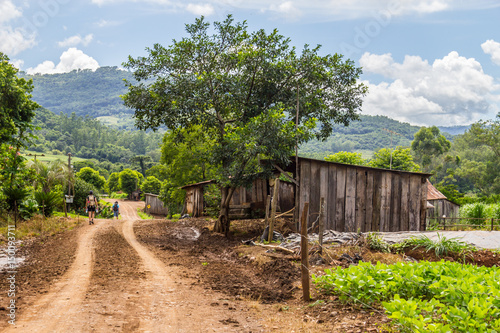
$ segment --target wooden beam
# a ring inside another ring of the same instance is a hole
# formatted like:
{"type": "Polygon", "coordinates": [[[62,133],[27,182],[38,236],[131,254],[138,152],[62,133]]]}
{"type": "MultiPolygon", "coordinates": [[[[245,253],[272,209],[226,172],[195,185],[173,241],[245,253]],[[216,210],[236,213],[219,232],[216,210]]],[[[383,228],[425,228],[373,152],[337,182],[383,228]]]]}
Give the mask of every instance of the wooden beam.
{"type": "Polygon", "coordinates": [[[306,202],[303,209],[301,219],[301,266],[302,278],[303,300],[309,303],[310,299],[310,287],[309,274],[308,251],[307,226],[307,222],[309,210],[309,204],[310,203],[306,202]]]}
{"type": "Polygon", "coordinates": [[[277,165],[273,163],[272,165],[286,178],[292,182],[297,186],[299,187],[300,186],[296,180],[291,177],[283,170],[277,165]]]}

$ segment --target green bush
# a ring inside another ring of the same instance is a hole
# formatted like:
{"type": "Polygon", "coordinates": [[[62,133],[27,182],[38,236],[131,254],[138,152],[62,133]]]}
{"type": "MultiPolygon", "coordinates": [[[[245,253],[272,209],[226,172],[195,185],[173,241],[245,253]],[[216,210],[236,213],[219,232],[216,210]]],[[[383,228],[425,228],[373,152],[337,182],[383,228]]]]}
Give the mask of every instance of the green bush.
{"type": "Polygon", "coordinates": [[[53,191],[51,192],[35,191],[35,199],[38,205],[39,212],[43,214],[47,217],[51,216],[54,210],[62,201],[62,196],[60,192],[53,191]]]}
{"type": "Polygon", "coordinates": [[[477,203],[467,204],[460,207],[459,216],[465,218],[473,218],[470,220],[468,220],[468,224],[479,225],[484,225],[485,221],[487,217],[486,205],[482,203],[478,202],[477,203]]]}
{"type": "Polygon", "coordinates": [[[21,205],[19,211],[19,216],[24,220],[29,220],[32,216],[38,212],[39,206],[37,202],[34,198],[29,198],[25,200],[24,200],[21,205]]]}

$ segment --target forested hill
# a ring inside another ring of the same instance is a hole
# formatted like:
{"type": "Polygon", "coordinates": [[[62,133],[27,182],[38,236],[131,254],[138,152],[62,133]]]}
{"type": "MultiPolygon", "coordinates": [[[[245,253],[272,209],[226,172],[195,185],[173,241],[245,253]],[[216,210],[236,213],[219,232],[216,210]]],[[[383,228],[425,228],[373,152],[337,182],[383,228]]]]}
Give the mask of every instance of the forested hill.
{"type": "MultiPolygon", "coordinates": [[[[28,75],[21,73],[23,77],[33,79],[34,83],[33,99],[45,108],[56,114],[62,113],[69,116],[74,113],[76,117],[87,117],[96,118],[106,125],[123,130],[134,130],[133,110],[126,108],[120,96],[127,91],[123,79],[133,81],[132,73],[120,70],[116,67],[101,67],[94,72],[90,70],[73,71],[69,73],[44,75],[28,75]]],[[[324,142],[313,141],[301,146],[300,155],[318,158],[341,151],[361,151],[369,158],[374,150],[391,147],[391,134],[383,129],[390,130],[399,134],[392,134],[392,146],[409,146],[419,127],[397,121],[384,116],[374,116],[362,115],[360,121],[353,122],[350,126],[336,125],[332,136],[324,142]]],[[[445,127],[440,130],[454,135],[463,133],[468,127],[445,127]]],[[[450,140],[451,135],[447,135],[450,140]]]]}
{"type": "Polygon", "coordinates": [[[20,72],[20,76],[33,79],[34,86],[33,99],[35,101],[45,108],[57,114],[62,113],[69,115],[74,112],[77,116],[89,116],[95,118],[103,116],[115,116],[134,113],[124,106],[120,96],[127,91],[123,79],[133,81],[131,72],[120,70],[116,67],[100,67],[95,72],[90,70],[82,70],[59,74],[33,75],[28,75],[20,72]]]}

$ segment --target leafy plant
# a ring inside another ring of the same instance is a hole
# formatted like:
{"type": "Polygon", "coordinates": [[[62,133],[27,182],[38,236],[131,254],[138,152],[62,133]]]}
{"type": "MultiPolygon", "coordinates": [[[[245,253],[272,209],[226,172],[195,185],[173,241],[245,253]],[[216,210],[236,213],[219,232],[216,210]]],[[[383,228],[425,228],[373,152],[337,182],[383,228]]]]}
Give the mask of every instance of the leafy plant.
{"type": "Polygon", "coordinates": [[[52,213],[56,207],[62,200],[62,198],[58,192],[50,192],[36,191],[35,194],[35,199],[37,202],[39,207],[39,211],[47,217],[52,215],[52,213]]]}
{"type": "Polygon", "coordinates": [[[372,250],[387,253],[391,252],[391,248],[389,244],[383,240],[381,236],[375,233],[369,233],[366,238],[366,240],[368,247],[372,250]]]}
{"type": "Polygon", "coordinates": [[[461,217],[470,218],[474,218],[470,220],[468,220],[469,224],[478,225],[483,225],[487,216],[486,205],[480,202],[476,202],[478,203],[467,204],[461,207],[459,213],[461,217]]]}
{"type": "Polygon", "coordinates": [[[345,269],[339,268],[325,270],[325,275],[312,277],[320,292],[328,294],[336,294],[344,302],[363,304],[367,306],[382,306],[401,332],[496,332],[500,330],[500,286],[499,282],[500,272],[499,267],[480,267],[473,265],[463,265],[458,263],[441,261],[441,262],[400,263],[391,265],[363,263],[345,269]]]}
{"type": "Polygon", "coordinates": [[[32,198],[27,198],[29,199],[24,200],[21,205],[19,210],[19,214],[22,219],[27,220],[31,218],[34,214],[38,212],[39,205],[38,204],[36,200],[32,198]]]}

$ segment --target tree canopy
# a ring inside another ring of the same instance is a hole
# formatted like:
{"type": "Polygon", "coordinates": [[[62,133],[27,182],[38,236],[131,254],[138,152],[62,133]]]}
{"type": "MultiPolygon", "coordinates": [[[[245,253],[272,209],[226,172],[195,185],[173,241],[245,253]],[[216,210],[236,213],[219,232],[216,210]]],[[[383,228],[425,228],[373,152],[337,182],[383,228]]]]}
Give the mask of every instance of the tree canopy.
{"type": "Polygon", "coordinates": [[[25,145],[24,141],[27,137],[27,130],[31,128],[31,122],[35,114],[34,112],[39,106],[37,103],[31,100],[31,93],[33,89],[32,81],[17,77],[18,70],[8,62],[9,58],[0,51],[0,144],[25,145]]]}
{"type": "Polygon", "coordinates": [[[409,148],[398,147],[395,149],[391,149],[383,148],[379,150],[374,153],[373,157],[368,164],[368,166],[372,167],[405,171],[416,172],[420,172],[420,166],[414,162],[409,148]]]}
{"type": "MultiPolygon", "coordinates": [[[[213,23],[213,35],[205,18],[196,19],[195,23],[186,25],[187,37],[167,47],[155,44],[147,57],[130,58],[124,66],[132,70],[137,83],[127,81],[128,91],[123,97],[125,104],[135,110],[136,124],[140,129],[156,129],[163,124],[174,130],[198,125],[215,140],[211,155],[213,165],[220,168],[220,181],[225,187],[226,194],[221,205],[221,221],[227,220],[228,204],[235,187],[247,183],[261,170],[261,165],[255,161],[259,155],[281,164],[287,164],[295,144],[305,142],[312,138],[312,130],[316,128],[315,137],[323,139],[329,136],[335,123],[348,124],[357,117],[367,87],[357,81],[362,71],[351,60],[344,60],[340,54],[319,56],[320,45],[311,49],[307,44],[299,55],[289,40],[274,30],[268,34],[263,30],[248,33],[246,22],[236,23],[230,15],[224,21],[213,23]],[[299,129],[295,130],[296,115],[299,129]],[[297,116],[297,105],[300,111],[297,116]]],[[[227,232],[230,224],[223,222],[215,229],[227,232]]]]}
{"type": "Polygon", "coordinates": [[[428,127],[423,127],[415,134],[414,139],[411,144],[411,148],[415,153],[418,161],[424,166],[428,165],[430,163],[433,156],[438,156],[449,151],[451,146],[451,142],[444,137],[436,126],[428,127]]]}

